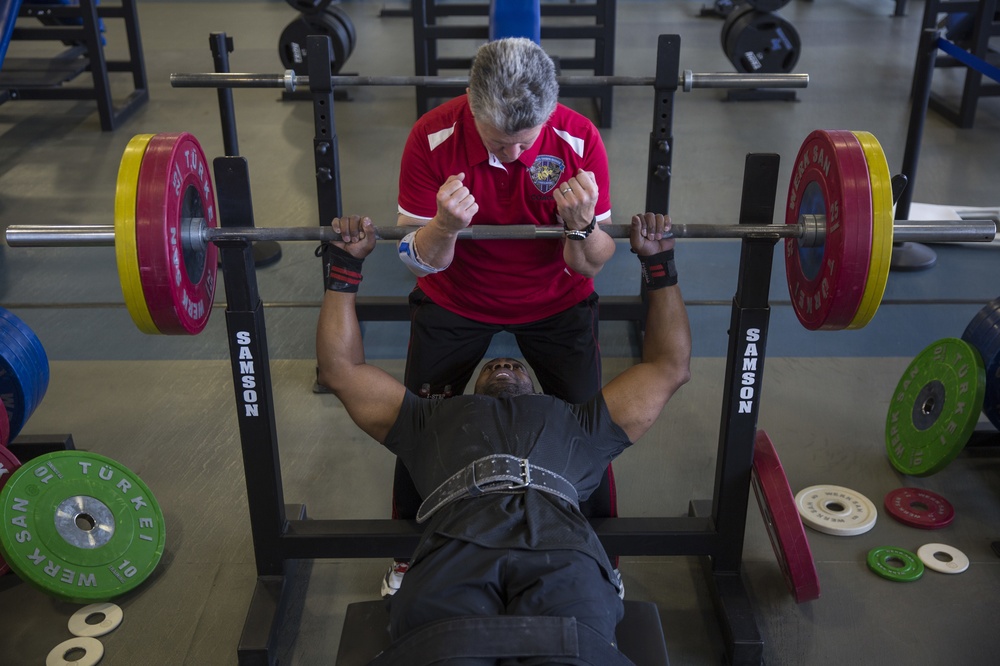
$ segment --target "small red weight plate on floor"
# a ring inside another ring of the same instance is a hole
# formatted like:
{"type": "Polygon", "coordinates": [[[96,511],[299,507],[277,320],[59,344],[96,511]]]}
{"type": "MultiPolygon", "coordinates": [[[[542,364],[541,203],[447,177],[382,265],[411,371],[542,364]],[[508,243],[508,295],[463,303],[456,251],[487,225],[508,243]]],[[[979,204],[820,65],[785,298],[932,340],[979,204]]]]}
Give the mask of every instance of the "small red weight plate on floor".
{"type": "Polygon", "coordinates": [[[842,330],[850,325],[862,302],[872,257],[872,194],[866,158],[862,145],[852,132],[836,130],[816,130],[807,137],[796,158],[790,183],[786,211],[786,224],[798,224],[802,215],[817,215],[825,217],[824,243],[818,247],[800,247],[799,240],[790,238],[785,241],[786,274],[793,308],[802,325],[809,330],[842,330]]]}
{"type": "Polygon", "coordinates": [[[888,514],[905,525],[922,529],[937,529],[945,527],[953,521],[955,513],[953,507],[944,497],[924,489],[904,487],[889,492],[885,497],[884,505],[888,514]]]}
{"type": "Polygon", "coordinates": [[[758,429],[755,441],[752,484],[774,550],[789,588],[798,603],[814,600],[820,597],[820,589],[818,577],[806,534],[782,466],[771,441],[765,431],[758,429]]]}
{"type": "Polygon", "coordinates": [[[216,206],[209,165],[197,140],[189,133],[157,134],[149,142],[140,168],[136,200],[136,240],[141,286],[153,321],[159,331],[165,334],[197,334],[204,328],[210,315],[216,286],[217,248],[212,242],[202,246],[191,242],[191,233],[203,219],[207,227],[216,227],[216,206]]]}
{"type": "MultiPolygon", "coordinates": [[[[10,477],[21,465],[20,461],[5,447],[0,447],[0,489],[2,489],[10,477]]],[[[11,569],[4,559],[2,549],[0,549],[0,575],[4,575],[11,569]]]]}

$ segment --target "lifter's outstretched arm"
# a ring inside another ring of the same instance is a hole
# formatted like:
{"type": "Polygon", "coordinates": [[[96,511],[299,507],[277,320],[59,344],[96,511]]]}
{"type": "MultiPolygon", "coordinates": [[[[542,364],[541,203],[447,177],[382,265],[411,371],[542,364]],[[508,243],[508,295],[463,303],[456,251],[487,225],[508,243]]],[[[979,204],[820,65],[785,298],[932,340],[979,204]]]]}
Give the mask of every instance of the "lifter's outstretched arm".
{"type": "Polygon", "coordinates": [[[406,388],[388,373],[366,363],[361,332],[355,309],[357,285],[360,281],[361,262],[375,246],[375,231],[370,218],[352,217],[332,220],[334,228],[345,236],[346,242],[330,243],[337,250],[327,249],[324,253],[324,264],[326,288],[318,322],[316,342],[319,383],[331,389],[341,401],[354,422],[375,440],[382,442],[397,418],[406,388]]]}
{"type": "Polygon", "coordinates": [[[690,377],[691,334],[686,311],[673,268],[672,250],[675,240],[662,238],[670,227],[669,217],[650,213],[632,218],[631,246],[645,265],[644,270],[647,287],[647,310],[641,362],[623,372],[604,387],[603,394],[613,420],[635,441],[651,427],[670,398],[690,377]]]}

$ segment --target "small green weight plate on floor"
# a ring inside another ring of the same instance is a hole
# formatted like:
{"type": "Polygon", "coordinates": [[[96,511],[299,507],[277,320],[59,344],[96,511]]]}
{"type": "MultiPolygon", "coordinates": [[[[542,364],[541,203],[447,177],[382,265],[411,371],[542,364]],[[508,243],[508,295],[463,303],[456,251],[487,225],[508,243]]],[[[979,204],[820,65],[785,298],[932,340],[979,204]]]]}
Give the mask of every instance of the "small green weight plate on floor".
{"type": "Polygon", "coordinates": [[[983,362],[978,350],[959,338],[944,338],[933,343],[923,350],[906,369],[895,390],[886,420],[886,448],[891,463],[900,473],[916,476],[927,476],[942,470],[962,451],[977,426],[984,399],[986,380],[983,362]]]}
{"type": "Polygon", "coordinates": [[[110,600],[137,587],[152,573],[161,558],[165,541],[164,519],[160,508],[150,490],[140,478],[121,464],[106,457],[83,451],[72,450],[49,453],[33,459],[15,472],[0,493],[0,552],[12,570],[23,580],[58,598],[81,603],[110,600]]]}
{"type": "Polygon", "coordinates": [[[867,564],[870,570],[880,576],[889,580],[900,582],[910,582],[918,580],[924,574],[924,565],[915,554],[904,549],[892,547],[880,547],[870,550],[867,556],[867,564]]]}

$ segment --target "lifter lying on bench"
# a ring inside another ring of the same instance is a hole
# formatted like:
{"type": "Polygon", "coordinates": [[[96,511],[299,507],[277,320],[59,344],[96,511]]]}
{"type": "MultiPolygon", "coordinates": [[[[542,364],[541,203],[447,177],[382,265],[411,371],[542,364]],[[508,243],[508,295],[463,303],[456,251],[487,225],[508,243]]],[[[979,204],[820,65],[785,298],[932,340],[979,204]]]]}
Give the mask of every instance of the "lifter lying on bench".
{"type": "Polygon", "coordinates": [[[331,243],[323,250],[326,288],[317,331],[318,380],[336,394],[356,425],[403,460],[424,499],[417,521],[429,521],[398,593],[388,599],[392,646],[372,663],[417,665],[427,663],[496,664],[500,657],[530,657],[518,663],[605,666],[630,663],[615,646],[615,629],[624,609],[606,552],[577,505],[595,489],[609,463],[650,428],[669,399],[690,378],[690,330],[673,263],[673,239],[663,237],[670,227],[669,217],[650,213],[633,217],[630,243],[639,260],[648,298],[642,361],[621,373],[588,402],[576,405],[536,392],[528,370],[515,359],[487,361],[476,382],[474,394],[439,400],[419,398],[379,368],[366,364],[355,302],[363,261],[377,242],[370,218],[335,218],[332,226],[350,241],[331,243]]]}

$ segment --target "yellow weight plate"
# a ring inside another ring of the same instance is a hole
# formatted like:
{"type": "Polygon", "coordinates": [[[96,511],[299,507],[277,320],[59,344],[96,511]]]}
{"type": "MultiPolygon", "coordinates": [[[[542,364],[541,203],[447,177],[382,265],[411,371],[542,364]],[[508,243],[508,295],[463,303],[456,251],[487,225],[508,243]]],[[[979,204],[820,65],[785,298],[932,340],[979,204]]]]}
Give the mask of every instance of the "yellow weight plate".
{"type": "Polygon", "coordinates": [[[136,326],[143,332],[149,334],[160,334],[153,321],[142,290],[137,252],[136,223],[136,212],[137,194],[140,166],[148,145],[154,134],[141,134],[133,137],[127,145],[120,163],[116,185],[115,208],[115,249],[118,271],[126,307],[136,326]]]}
{"type": "Polygon", "coordinates": [[[858,329],[867,325],[875,314],[881,302],[889,274],[893,243],[893,204],[890,172],[883,150],[873,134],[863,131],[853,132],[861,144],[867,161],[872,195],[872,244],[871,261],[868,275],[860,306],[847,329],[858,329]]]}

